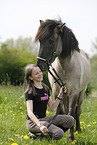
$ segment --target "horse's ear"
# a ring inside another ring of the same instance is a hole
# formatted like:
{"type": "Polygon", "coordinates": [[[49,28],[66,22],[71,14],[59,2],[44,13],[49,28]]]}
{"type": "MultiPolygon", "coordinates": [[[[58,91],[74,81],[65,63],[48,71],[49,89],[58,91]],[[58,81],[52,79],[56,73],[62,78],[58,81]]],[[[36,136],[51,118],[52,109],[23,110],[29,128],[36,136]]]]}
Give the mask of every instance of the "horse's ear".
{"type": "Polygon", "coordinates": [[[44,21],[42,20],[40,20],[40,24],[44,23],[44,21]]]}
{"type": "Polygon", "coordinates": [[[65,23],[58,25],[59,32],[60,30],[61,32],[63,28],[66,23],[65,23]]]}

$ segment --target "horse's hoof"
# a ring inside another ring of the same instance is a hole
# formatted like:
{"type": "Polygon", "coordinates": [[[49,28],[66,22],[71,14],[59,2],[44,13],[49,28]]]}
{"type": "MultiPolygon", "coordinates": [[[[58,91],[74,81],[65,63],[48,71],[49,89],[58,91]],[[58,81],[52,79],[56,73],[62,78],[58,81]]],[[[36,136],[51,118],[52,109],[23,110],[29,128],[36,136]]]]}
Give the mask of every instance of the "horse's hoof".
{"type": "Polygon", "coordinates": [[[79,129],[78,132],[81,132],[81,129],[79,129]]]}
{"type": "Polygon", "coordinates": [[[76,130],[77,131],[80,133],[81,132],[81,128],[76,130]]]}

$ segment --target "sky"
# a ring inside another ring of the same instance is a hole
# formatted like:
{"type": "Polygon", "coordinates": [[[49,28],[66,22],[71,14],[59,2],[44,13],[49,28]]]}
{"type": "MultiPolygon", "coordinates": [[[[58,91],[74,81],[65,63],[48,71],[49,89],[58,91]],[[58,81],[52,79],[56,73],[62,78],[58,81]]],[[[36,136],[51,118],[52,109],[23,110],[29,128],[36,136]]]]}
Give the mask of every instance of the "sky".
{"type": "Polygon", "coordinates": [[[57,19],[60,17],[63,23],[66,23],[66,26],[72,29],[72,30],[76,37],[79,43],[79,48],[82,49],[90,55],[94,53],[93,47],[92,43],[96,41],[97,35],[97,0],[0,0],[0,42],[3,42],[7,40],[13,38],[15,41],[19,36],[26,37],[32,37],[34,41],[34,39],[40,25],[39,19],[40,20],[53,19],[57,19]]]}

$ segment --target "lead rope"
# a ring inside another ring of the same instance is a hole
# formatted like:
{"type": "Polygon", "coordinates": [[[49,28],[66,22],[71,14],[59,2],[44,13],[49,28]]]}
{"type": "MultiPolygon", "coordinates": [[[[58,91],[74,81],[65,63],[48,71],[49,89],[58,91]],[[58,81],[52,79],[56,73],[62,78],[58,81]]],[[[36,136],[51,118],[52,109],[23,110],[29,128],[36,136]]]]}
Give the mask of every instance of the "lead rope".
{"type": "MultiPolygon", "coordinates": [[[[54,75],[50,70],[50,68],[48,71],[52,76],[55,80],[54,84],[55,82],[56,84],[56,81],[61,88],[63,86],[67,84],[65,83],[63,83],[63,82],[58,74],[55,69],[51,66],[50,66],[55,74],[58,78],[58,80],[54,75]]],[[[56,116],[55,114],[52,120],[48,125],[47,128],[49,128],[55,118],[56,118],[60,111],[60,109],[59,109],[56,114],[56,116]]],[[[61,106],[63,104],[64,96],[64,89],[63,91],[62,100],[60,102],[61,106]]]]}

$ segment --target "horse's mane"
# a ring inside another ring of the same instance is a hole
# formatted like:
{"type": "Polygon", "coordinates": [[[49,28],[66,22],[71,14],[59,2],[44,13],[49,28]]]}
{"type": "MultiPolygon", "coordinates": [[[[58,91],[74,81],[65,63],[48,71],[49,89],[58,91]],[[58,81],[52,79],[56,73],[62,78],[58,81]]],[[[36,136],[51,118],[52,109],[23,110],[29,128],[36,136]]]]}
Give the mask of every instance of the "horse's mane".
{"type": "MultiPolygon", "coordinates": [[[[62,31],[59,32],[60,37],[61,35],[62,42],[63,52],[61,53],[61,57],[64,57],[71,56],[74,51],[74,50],[79,51],[78,44],[78,42],[74,34],[70,28],[69,28],[65,25],[62,30],[62,31]]],[[[35,41],[39,40],[40,41],[44,39],[48,39],[54,32],[55,27],[57,27],[59,25],[63,24],[61,20],[57,21],[58,20],[48,20],[50,19],[46,20],[45,22],[41,23],[41,24],[36,35],[35,40],[35,41]]]]}

